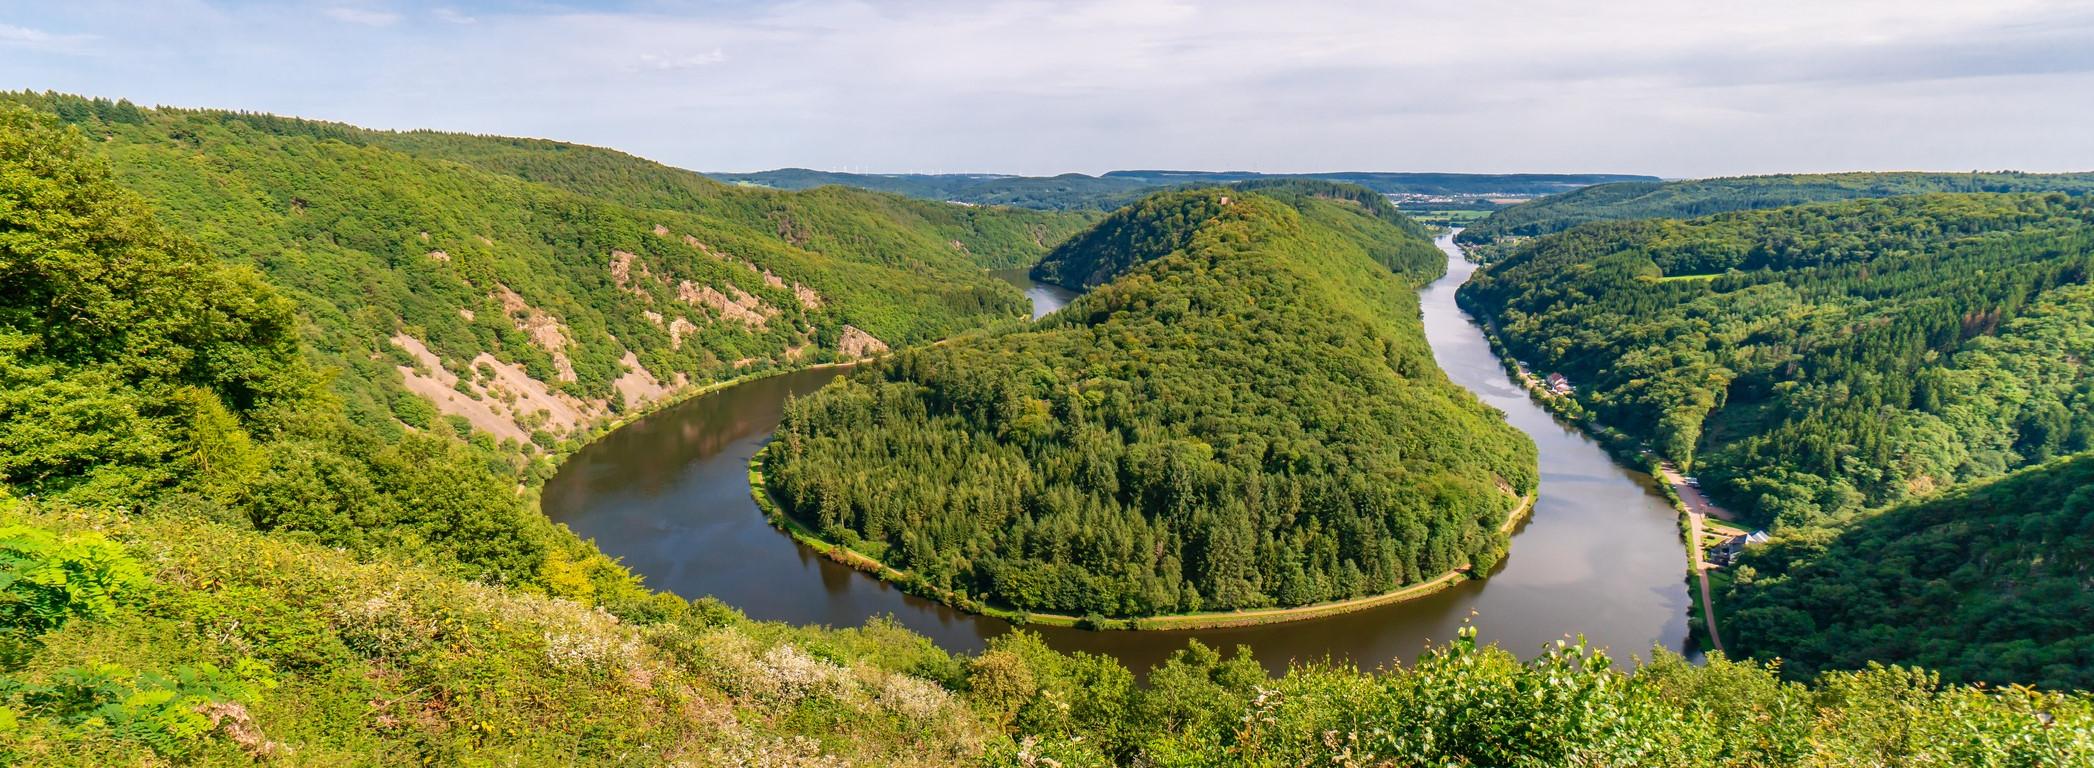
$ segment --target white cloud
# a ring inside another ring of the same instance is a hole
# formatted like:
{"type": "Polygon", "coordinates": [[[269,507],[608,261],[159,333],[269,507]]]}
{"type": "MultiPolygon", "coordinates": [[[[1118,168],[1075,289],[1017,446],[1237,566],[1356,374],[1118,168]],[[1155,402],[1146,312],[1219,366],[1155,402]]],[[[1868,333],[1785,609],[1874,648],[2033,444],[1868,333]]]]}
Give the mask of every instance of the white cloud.
{"type": "Polygon", "coordinates": [[[378,27],[388,26],[397,23],[401,18],[399,14],[388,11],[346,7],[332,7],[323,11],[328,17],[347,23],[378,27]]]}
{"type": "Polygon", "coordinates": [[[147,102],[271,110],[394,128],[423,127],[546,136],[616,147],[688,167],[735,170],[788,165],[876,170],[1101,171],[1117,167],[1638,172],[1681,175],[1883,167],[2081,169],[2094,165],[2093,117],[2094,12],[2072,1],[1768,0],[1750,4],[1481,0],[1424,2],[1112,0],[798,0],[776,3],[641,3],[638,10],[592,10],[549,4],[428,11],[427,19],[475,24],[412,24],[390,11],[324,6],[335,20],[393,25],[384,36],[348,35],[311,23],[311,7],[223,7],[210,0],[176,0],[139,9],[111,0],[75,0],[12,21],[41,28],[93,31],[111,52],[88,61],[37,59],[0,28],[1,86],[68,89],[147,102]]]}
{"type": "Polygon", "coordinates": [[[95,39],[94,35],[74,34],[56,34],[38,29],[0,23],[0,46],[47,52],[74,53],[84,52],[88,43],[95,39]]]}
{"type": "Polygon", "coordinates": [[[637,70],[671,71],[695,68],[719,63],[727,60],[724,51],[718,47],[709,51],[695,54],[674,55],[645,53],[639,55],[636,62],[631,68],[637,70]]]}
{"type": "Polygon", "coordinates": [[[439,20],[455,24],[471,24],[476,23],[477,19],[453,8],[437,8],[431,11],[431,15],[439,20]]]}

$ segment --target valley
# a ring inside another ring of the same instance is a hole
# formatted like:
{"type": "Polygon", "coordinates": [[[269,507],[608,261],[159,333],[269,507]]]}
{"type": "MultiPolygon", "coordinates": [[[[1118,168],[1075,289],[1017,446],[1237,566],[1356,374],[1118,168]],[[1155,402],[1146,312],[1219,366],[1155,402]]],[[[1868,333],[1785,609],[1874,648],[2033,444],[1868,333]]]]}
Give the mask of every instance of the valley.
{"type": "MultiPolygon", "coordinates": [[[[248,112],[177,109],[25,91],[0,96],[0,764],[105,765],[1287,766],[1310,765],[2081,765],[2094,751],[2089,592],[2092,215],[2076,175],[1908,176],[1680,182],[1558,230],[1487,239],[1426,230],[1374,188],[1297,175],[1138,173],[1185,180],[1104,210],[959,205],[834,186],[791,192],[737,187],[609,149],[536,139],[367,128],[248,112]],[[1674,500],[1685,474],[1774,538],[1733,552],[1713,589],[1691,581],[1674,500]],[[1721,619],[1721,653],[1698,653],[1688,612],[1721,619]],[[1662,484],[1616,459],[1666,467],[1662,484]]],[[[1475,222],[1485,229],[1611,194],[1602,184],[1505,208],[1475,222]]],[[[1368,183],[1484,182],[1465,174],[1320,174],[1368,183]]]]}
{"type": "MultiPolygon", "coordinates": [[[[1687,653],[1687,570],[1674,512],[1645,475],[1622,468],[1590,438],[1539,408],[1507,377],[1484,337],[1455,303],[1454,292],[1476,269],[1447,238],[1440,239],[1447,272],[1420,293],[1424,333],[1447,377],[1502,413],[1537,444],[1541,480],[1534,508],[1516,527],[1506,559],[1486,580],[1467,580],[1418,599],[1305,621],[1205,630],[1096,631],[1036,625],[1025,627],[1058,651],[1103,654],[1137,670],[1152,668],[1195,639],[1214,647],[1250,646],[1275,674],[1293,663],[1329,657],[1366,666],[1414,659],[1433,642],[1452,638],[1472,617],[1480,638],[1526,657],[1571,632],[1622,655],[1647,655],[1653,647],[1687,653]]],[[[978,652],[1012,629],[1007,621],[963,612],[920,597],[814,553],[767,524],[751,498],[746,465],[769,436],[787,397],[810,395],[837,374],[826,370],[750,382],[653,414],[582,449],[546,484],[545,513],[593,541],[659,588],[687,595],[712,595],[757,619],[848,627],[883,615],[955,652],[978,652]]],[[[1034,292],[1036,314],[1059,309],[1069,293],[1034,292]]]]}

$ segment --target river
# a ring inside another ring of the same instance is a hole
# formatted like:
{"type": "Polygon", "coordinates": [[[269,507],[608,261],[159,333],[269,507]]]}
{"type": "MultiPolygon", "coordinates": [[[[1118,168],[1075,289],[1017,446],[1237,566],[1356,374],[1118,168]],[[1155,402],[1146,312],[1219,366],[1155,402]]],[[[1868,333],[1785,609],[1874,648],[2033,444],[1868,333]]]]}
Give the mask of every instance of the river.
{"type": "MultiPolygon", "coordinates": [[[[1533,514],[1514,535],[1509,556],[1493,575],[1417,600],[1316,620],[1217,630],[1142,632],[1033,627],[1056,649],[1110,654],[1137,670],[1146,670],[1193,638],[1222,647],[1248,645],[1269,668],[1328,658],[1370,667],[1414,658],[1430,642],[1446,642],[1471,615],[1481,637],[1529,657],[1554,640],[1579,633],[1618,656],[1647,656],[1653,645],[1684,652],[1687,641],[1687,567],[1674,512],[1646,475],[1619,467],[1597,444],[1533,404],[1503,371],[1481,332],[1454,303],[1455,291],[1476,269],[1443,237],[1449,273],[1420,292],[1425,328],[1436,357],[1450,378],[1500,410],[1538,443],[1542,484],[1533,514]]],[[[609,434],[575,454],[545,486],[543,509],[659,588],[689,597],[712,595],[757,619],[851,627],[883,614],[955,652],[979,651],[988,639],[1012,630],[1004,621],[954,611],[817,556],[769,526],[749,498],[746,464],[774,428],[784,399],[814,391],[841,373],[827,369],[791,373],[739,385],[671,407],[609,434]]],[[[1036,318],[1068,302],[1071,292],[1033,284],[1019,271],[997,273],[1033,297],[1036,318]]]]}
{"type": "Polygon", "coordinates": [[[1036,320],[1067,304],[1077,296],[1077,292],[1061,286],[1033,281],[1029,276],[1030,268],[991,271],[991,275],[1020,289],[1032,303],[1032,319],[1036,320]]]}

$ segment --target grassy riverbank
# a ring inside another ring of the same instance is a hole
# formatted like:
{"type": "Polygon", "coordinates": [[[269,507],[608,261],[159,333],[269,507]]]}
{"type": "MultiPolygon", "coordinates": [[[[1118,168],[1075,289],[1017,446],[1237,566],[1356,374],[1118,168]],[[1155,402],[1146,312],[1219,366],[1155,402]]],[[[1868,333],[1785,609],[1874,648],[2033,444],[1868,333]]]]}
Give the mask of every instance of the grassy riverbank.
{"type": "MultiPolygon", "coordinates": [[[[1320,618],[1422,598],[1475,578],[1466,567],[1444,573],[1435,578],[1381,594],[1295,607],[1162,615],[1127,619],[1101,619],[1061,614],[1019,611],[986,603],[970,596],[932,587],[914,574],[891,567],[877,559],[825,537],[784,512],[767,491],[761,465],[766,446],[752,457],[748,474],[752,500],[773,525],[824,557],[898,586],[908,592],[973,613],[1006,620],[1013,624],[1123,630],[1193,630],[1263,625],[1320,618]]],[[[1531,514],[1536,496],[1530,493],[1510,512],[1499,530],[1508,534],[1531,514]]]]}

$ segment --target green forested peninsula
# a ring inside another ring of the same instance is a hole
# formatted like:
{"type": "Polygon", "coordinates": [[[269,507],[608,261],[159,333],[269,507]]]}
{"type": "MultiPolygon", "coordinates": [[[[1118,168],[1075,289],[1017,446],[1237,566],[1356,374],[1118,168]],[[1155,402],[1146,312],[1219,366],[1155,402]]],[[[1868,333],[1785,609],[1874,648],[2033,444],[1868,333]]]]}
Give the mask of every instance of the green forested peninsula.
{"type": "Polygon", "coordinates": [[[392,133],[258,114],[165,109],[55,95],[6,95],[78,127],[121,184],[144,194],[166,218],[226,261],[251,266],[288,293],[305,337],[352,420],[391,438],[405,429],[457,431],[510,458],[538,454],[624,410],[672,391],[769,367],[856,357],[1024,315],[1023,297],[981,270],[1030,262],[1087,220],[1074,215],[943,205],[839,188],[800,194],[740,189],[612,151],[544,141],[429,133],[392,133]]]}
{"type": "Polygon", "coordinates": [[[1746,556],[1722,602],[1731,619],[1722,631],[1733,653],[1783,661],[1792,675],[1809,676],[1826,669],[1854,669],[1882,659],[1923,665],[1961,682],[2024,682],[2056,689],[2094,689],[2094,632],[2094,591],[2087,587],[2094,564],[2094,454],[2082,454],[1987,482],[1971,484],[1935,498],[1828,525],[1794,531],[1746,556]]]}
{"type": "Polygon", "coordinates": [[[899,354],[791,406],[762,464],[768,483],[791,515],[939,590],[954,590],[1022,610],[1111,617],[1301,605],[1384,592],[1466,566],[1485,573],[1504,552],[1506,514],[1536,485],[1533,444],[1440,374],[1423,337],[1413,290],[1445,264],[1428,242],[1373,205],[1372,193],[1320,184],[1253,190],[1226,188],[1156,194],[1110,217],[1049,255],[1038,270],[1061,282],[1100,285],[1034,327],[899,354]]]}
{"type": "Polygon", "coordinates": [[[1861,508],[1881,506],[2087,448],[2094,439],[2094,375],[2080,362],[2094,355],[2094,200],[2062,195],[1914,195],[1724,215],[1686,222],[1663,220],[1592,224],[1527,243],[1477,277],[1461,294],[1468,305],[1494,321],[1511,351],[1541,372],[1564,372],[1580,390],[1576,399],[1607,423],[1646,439],[1660,453],[1695,468],[1712,495],[1755,522],[1794,525],[1861,508]]]}
{"type": "Polygon", "coordinates": [[[1668,181],[1636,181],[1595,185],[1502,209],[1467,227],[1458,237],[1466,245],[1486,245],[1514,238],[1550,234],[1587,222],[1651,218],[1691,218],[1725,212],[1774,208],[1801,204],[1943,192],[2066,192],[2076,194],[2094,192],[2094,174],[1864,172],[1860,173],[1771,175],[1668,181]]]}
{"type": "Polygon", "coordinates": [[[751,622],[720,603],[651,592],[592,548],[530,513],[512,478],[457,436],[434,430],[387,432],[358,423],[315,365],[311,337],[294,332],[304,297],[157,218],[100,156],[107,150],[23,110],[0,112],[0,566],[0,764],[90,768],[115,765],[922,766],[1297,765],[1349,756],[1360,764],[1733,766],[1802,764],[2073,765],[2094,753],[2094,704],[2085,695],[1944,686],[1923,673],[1894,669],[1827,674],[1808,686],[1780,682],[1766,666],[1718,661],[1699,668],[1666,654],[1628,675],[1574,646],[1526,663],[1464,637],[1399,670],[1371,674],[1323,665],[1269,678],[1251,658],[1190,646],[1136,685],[1134,673],[1101,656],[1057,654],[1023,631],[998,638],[980,655],[954,656],[887,622],[839,630],[751,622]]]}

